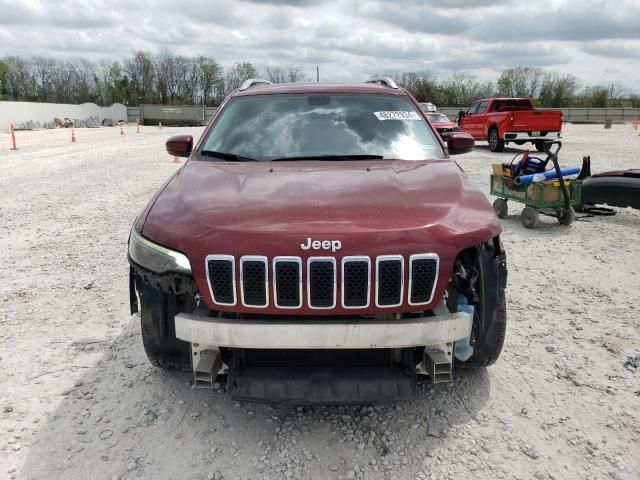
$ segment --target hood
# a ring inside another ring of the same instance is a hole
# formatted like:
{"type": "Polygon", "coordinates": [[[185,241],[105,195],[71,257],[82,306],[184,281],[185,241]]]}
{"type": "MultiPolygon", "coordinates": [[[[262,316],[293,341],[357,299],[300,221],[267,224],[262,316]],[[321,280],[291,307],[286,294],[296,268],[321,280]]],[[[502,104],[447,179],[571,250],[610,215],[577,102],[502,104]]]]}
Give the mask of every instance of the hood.
{"type": "Polygon", "coordinates": [[[499,222],[485,195],[472,185],[455,162],[446,159],[433,161],[386,161],[316,162],[311,161],[240,163],[189,161],[159,194],[144,223],[142,234],[151,240],[186,254],[190,259],[194,275],[205,286],[204,259],[208,254],[247,255],[296,255],[304,258],[315,255],[369,255],[407,254],[432,252],[440,255],[441,275],[447,275],[458,251],[487,240],[500,233],[499,222]],[[300,247],[309,240],[338,240],[342,246],[339,252],[305,251],[300,247]]]}

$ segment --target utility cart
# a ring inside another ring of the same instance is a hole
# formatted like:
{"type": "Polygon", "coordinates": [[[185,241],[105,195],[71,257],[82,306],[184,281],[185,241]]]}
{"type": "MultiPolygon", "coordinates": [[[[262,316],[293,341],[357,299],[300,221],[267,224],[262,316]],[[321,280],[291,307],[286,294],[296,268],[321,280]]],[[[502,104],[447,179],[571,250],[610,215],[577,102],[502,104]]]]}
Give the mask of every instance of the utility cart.
{"type": "Polygon", "coordinates": [[[527,228],[537,228],[540,223],[540,214],[557,218],[560,225],[570,225],[575,219],[574,206],[581,204],[581,181],[564,179],[563,174],[558,163],[558,153],[561,147],[561,141],[554,141],[545,143],[546,159],[530,156],[527,151],[514,157],[510,165],[493,165],[493,172],[490,178],[490,194],[497,197],[493,204],[494,209],[500,219],[506,218],[508,211],[508,200],[512,200],[525,205],[521,215],[522,224],[527,228]],[[528,177],[546,174],[549,177],[555,177],[550,180],[527,183],[528,177]],[[552,163],[552,168],[546,169],[548,163],[552,163]]]}

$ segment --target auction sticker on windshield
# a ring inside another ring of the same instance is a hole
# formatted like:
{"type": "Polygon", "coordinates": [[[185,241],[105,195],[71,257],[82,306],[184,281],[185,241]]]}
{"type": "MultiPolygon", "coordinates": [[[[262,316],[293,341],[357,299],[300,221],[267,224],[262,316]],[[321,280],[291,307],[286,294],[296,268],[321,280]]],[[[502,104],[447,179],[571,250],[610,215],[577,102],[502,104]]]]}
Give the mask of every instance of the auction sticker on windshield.
{"type": "Polygon", "coordinates": [[[381,121],[388,120],[420,120],[421,118],[416,112],[404,111],[379,111],[377,112],[373,112],[376,117],[381,121]]]}

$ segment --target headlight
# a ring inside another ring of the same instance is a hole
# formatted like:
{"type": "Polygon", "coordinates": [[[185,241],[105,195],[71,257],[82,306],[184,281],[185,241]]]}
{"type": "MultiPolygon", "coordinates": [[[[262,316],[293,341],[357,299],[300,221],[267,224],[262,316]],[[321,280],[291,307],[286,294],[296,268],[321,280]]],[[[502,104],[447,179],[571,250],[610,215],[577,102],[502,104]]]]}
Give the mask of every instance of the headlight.
{"type": "Polygon", "coordinates": [[[190,274],[192,273],[189,260],[185,255],[149,241],[136,232],[134,227],[131,231],[129,242],[129,256],[135,263],[156,273],[175,272],[190,274]]]}

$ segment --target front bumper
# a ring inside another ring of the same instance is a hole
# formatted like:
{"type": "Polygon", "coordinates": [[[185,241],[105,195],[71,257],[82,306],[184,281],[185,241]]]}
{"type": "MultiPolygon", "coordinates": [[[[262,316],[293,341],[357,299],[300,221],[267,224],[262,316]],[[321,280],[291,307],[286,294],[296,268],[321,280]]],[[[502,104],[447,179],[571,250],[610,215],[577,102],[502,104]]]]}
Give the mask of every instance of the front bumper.
{"type": "Polygon", "coordinates": [[[175,316],[176,337],[188,342],[216,347],[263,349],[361,349],[423,347],[442,345],[457,341],[470,336],[472,321],[472,316],[464,312],[439,314],[428,317],[382,321],[357,318],[349,321],[324,317],[320,317],[316,320],[291,320],[284,316],[274,320],[234,319],[208,317],[206,309],[200,309],[191,314],[181,313],[175,316]]]}

